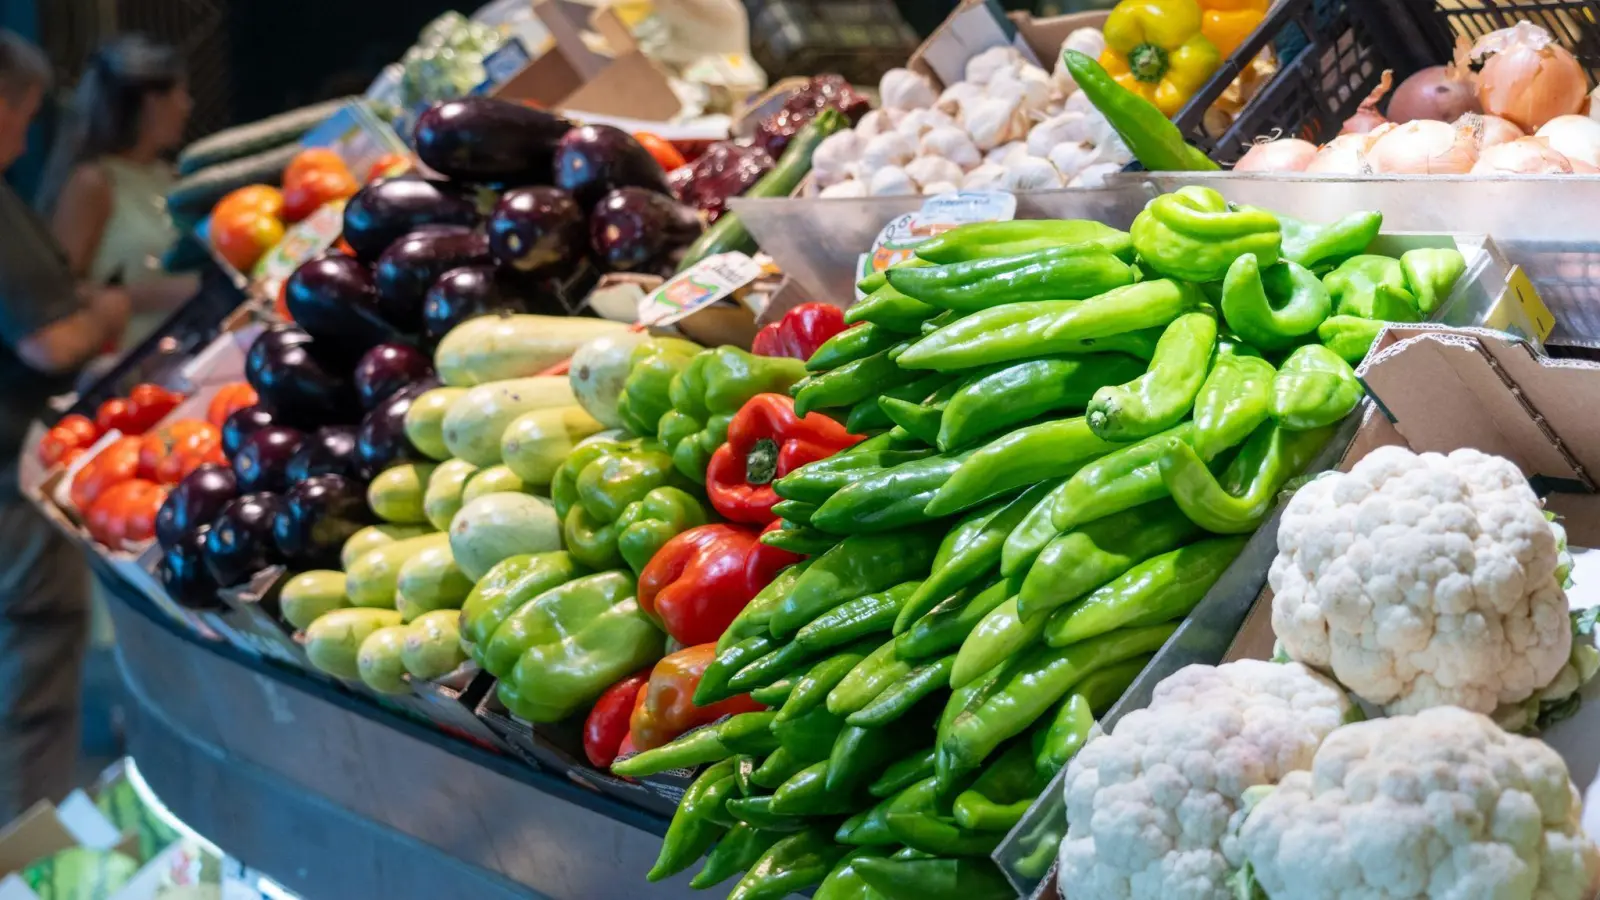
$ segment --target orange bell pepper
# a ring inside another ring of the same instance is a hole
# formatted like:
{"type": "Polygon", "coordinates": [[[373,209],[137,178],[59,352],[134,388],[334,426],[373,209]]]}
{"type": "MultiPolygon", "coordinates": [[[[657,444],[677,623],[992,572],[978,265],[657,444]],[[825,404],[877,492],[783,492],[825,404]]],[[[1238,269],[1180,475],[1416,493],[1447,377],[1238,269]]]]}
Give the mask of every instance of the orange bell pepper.
{"type": "Polygon", "coordinates": [[[662,746],[691,729],[711,723],[725,716],[765,709],[746,695],[740,695],[703,707],[695,706],[692,698],[706,669],[717,656],[714,642],[684,648],[663,658],[655,665],[644,688],[639,690],[630,721],[629,740],[635,749],[641,752],[662,746]]]}
{"type": "Polygon", "coordinates": [[[1202,11],[1201,33],[1215,46],[1224,58],[1230,56],[1259,26],[1268,12],[1272,0],[1198,0],[1202,11]]]}

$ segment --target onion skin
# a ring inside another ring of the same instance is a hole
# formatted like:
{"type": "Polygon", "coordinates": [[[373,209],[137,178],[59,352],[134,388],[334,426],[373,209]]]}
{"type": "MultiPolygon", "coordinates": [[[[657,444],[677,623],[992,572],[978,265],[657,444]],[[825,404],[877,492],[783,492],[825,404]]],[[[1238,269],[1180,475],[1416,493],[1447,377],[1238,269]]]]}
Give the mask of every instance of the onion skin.
{"type": "Polygon", "coordinates": [[[1581,162],[1591,166],[1600,166],[1600,122],[1585,116],[1574,114],[1556,117],[1539,129],[1536,135],[1553,149],[1575,163],[1581,162]]]}
{"type": "Polygon", "coordinates": [[[1255,144],[1234,166],[1233,172],[1295,172],[1304,171],[1318,152],[1317,146],[1301,139],[1288,138],[1255,144]]]}
{"type": "Polygon", "coordinates": [[[1404,81],[1395,92],[1388,107],[1387,116],[1390,121],[1400,124],[1418,120],[1452,121],[1466,113],[1484,111],[1480,104],[1480,86],[1474,84],[1470,72],[1452,65],[1439,65],[1418,71],[1404,81]]]}
{"type": "Polygon", "coordinates": [[[1369,160],[1375,170],[1382,174],[1463,174],[1469,172],[1478,159],[1478,152],[1470,133],[1441,121],[1418,120],[1394,127],[1374,142],[1368,154],[1369,160]]]}
{"type": "Polygon", "coordinates": [[[1377,108],[1379,103],[1392,87],[1392,71],[1386,69],[1381,73],[1380,82],[1368,96],[1361,102],[1356,113],[1347,119],[1341,127],[1339,135],[1369,133],[1390,122],[1377,108]]]}
{"type": "Polygon", "coordinates": [[[1474,175],[1527,174],[1574,174],[1574,166],[1568,158],[1548,145],[1541,137],[1524,137],[1513,141],[1491,147],[1482,154],[1471,170],[1474,175]]]}
{"type": "Polygon", "coordinates": [[[1552,42],[1536,49],[1528,45],[1514,44],[1489,58],[1478,77],[1478,95],[1483,111],[1508,119],[1526,131],[1533,132],[1559,116],[1579,113],[1587,95],[1587,81],[1582,67],[1566,49],[1552,42]]]}
{"type": "MultiPolygon", "coordinates": [[[[1344,134],[1334,138],[1321,148],[1306,169],[1306,173],[1353,175],[1374,175],[1375,169],[1367,159],[1367,152],[1381,132],[1344,134]]],[[[1391,130],[1386,128],[1380,131],[1391,130]]]]}
{"type": "Polygon", "coordinates": [[[1526,135],[1520,128],[1510,121],[1494,115],[1469,113],[1462,116],[1452,123],[1455,127],[1466,130],[1472,134],[1476,143],[1480,154],[1490,147],[1516,140],[1526,135]]]}

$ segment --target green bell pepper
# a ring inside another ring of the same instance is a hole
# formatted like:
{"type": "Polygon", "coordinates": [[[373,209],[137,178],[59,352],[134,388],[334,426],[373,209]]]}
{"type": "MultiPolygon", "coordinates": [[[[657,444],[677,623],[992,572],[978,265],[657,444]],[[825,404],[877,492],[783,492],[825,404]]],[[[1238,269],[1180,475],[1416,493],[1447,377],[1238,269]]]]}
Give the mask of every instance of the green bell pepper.
{"type": "Polygon", "coordinates": [[[657,661],[664,654],[665,637],[638,607],[633,578],[624,572],[606,572],[574,580],[531,599],[499,628],[490,642],[490,654],[510,643],[522,651],[508,677],[518,704],[507,706],[518,715],[533,722],[556,722],[585,707],[616,681],[657,661]]]}
{"type": "Polygon", "coordinates": [[[1363,360],[1385,326],[1384,322],[1354,316],[1336,315],[1328,317],[1317,329],[1318,339],[1348,364],[1354,366],[1363,360]]]}
{"type": "Polygon", "coordinates": [[[697,484],[703,484],[711,455],[726,441],[728,425],[735,413],[752,397],[760,393],[785,393],[805,375],[802,361],[786,358],[756,356],[732,346],[723,346],[698,353],[672,380],[670,388],[671,409],[660,418],[659,437],[682,476],[697,484]]]}
{"type": "Polygon", "coordinates": [[[1283,363],[1273,381],[1270,412],[1272,418],[1285,428],[1296,430],[1308,430],[1338,422],[1355,409],[1366,391],[1347,362],[1332,350],[1317,343],[1297,348],[1283,363]]]}
{"type": "Polygon", "coordinates": [[[621,442],[602,441],[581,445],[558,470],[552,484],[552,498],[563,525],[563,537],[569,552],[581,563],[594,569],[614,568],[626,563],[640,571],[653,553],[671,537],[708,520],[701,501],[680,488],[691,485],[673,469],[673,463],[660,444],[645,439],[621,442]]]}
{"type": "Polygon", "coordinates": [[[1264,350],[1272,350],[1290,346],[1314,331],[1332,311],[1332,299],[1326,286],[1308,269],[1287,259],[1263,270],[1252,255],[1242,255],[1232,263],[1223,281],[1221,310],[1229,328],[1241,338],[1264,350]]]}
{"type": "Polygon", "coordinates": [[[1236,258],[1244,254],[1254,255],[1261,266],[1269,266],[1279,260],[1282,241],[1280,222],[1272,213],[1257,208],[1228,203],[1215,189],[1190,185],[1151,199],[1130,228],[1133,242],[1143,264],[1163,276],[1199,283],[1221,280],[1236,258]]]}
{"type": "Polygon", "coordinates": [[[1405,281],[1411,293],[1416,299],[1419,312],[1424,316],[1430,315],[1443,304],[1466,269],[1465,259],[1459,251],[1452,248],[1420,248],[1403,253],[1400,258],[1400,264],[1405,281]]]}
{"type": "Polygon", "coordinates": [[[1384,321],[1415,322],[1422,320],[1417,299],[1407,286],[1400,260],[1385,256],[1364,254],[1349,258],[1322,278],[1330,294],[1337,313],[1384,321]]]}
{"type": "Polygon", "coordinates": [[[1183,314],[1171,323],[1163,333],[1148,371],[1143,375],[1123,385],[1103,387],[1091,398],[1087,411],[1087,424],[1096,436],[1109,441],[1127,442],[1144,438],[1176,425],[1191,410],[1208,371],[1217,346],[1218,328],[1214,317],[1208,310],[1183,314]]]}
{"type": "Polygon", "coordinates": [[[670,386],[674,377],[686,367],[701,348],[690,342],[668,338],[648,340],[630,352],[628,373],[617,399],[616,411],[625,428],[637,436],[654,438],[657,434],[660,418],[671,409],[670,386]]]}
{"type": "Polygon", "coordinates": [[[1243,549],[1246,538],[1228,537],[1206,540],[1147,559],[1102,586],[1080,601],[1060,609],[1050,617],[1045,634],[1047,643],[1053,647],[1064,647],[1122,629],[1167,623],[1186,617],[1243,549]]]}
{"type": "Polygon", "coordinates": [[[478,582],[463,603],[461,621],[461,638],[473,646],[474,659],[482,666],[484,653],[493,635],[512,614],[538,595],[589,572],[563,550],[544,553],[513,556],[495,565],[478,582]]]}

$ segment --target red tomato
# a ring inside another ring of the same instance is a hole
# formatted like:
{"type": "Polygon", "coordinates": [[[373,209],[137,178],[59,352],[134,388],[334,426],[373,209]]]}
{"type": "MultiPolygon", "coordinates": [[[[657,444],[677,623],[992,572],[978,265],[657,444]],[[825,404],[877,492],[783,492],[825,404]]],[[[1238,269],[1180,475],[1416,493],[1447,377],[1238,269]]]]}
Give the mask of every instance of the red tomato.
{"type": "Polygon", "coordinates": [[[126,436],[112,442],[77,472],[69,489],[69,496],[72,503],[80,512],[86,511],[106,490],[115,485],[134,478],[138,472],[141,438],[134,436],[126,436]]]}
{"type": "Polygon", "coordinates": [[[390,177],[410,171],[412,167],[412,160],[404,154],[396,153],[389,153],[383,155],[370,166],[366,175],[366,181],[371,182],[381,178],[390,177]]]}
{"type": "Polygon", "coordinates": [[[283,182],[286,190],[315,173],[322,172],[331,172],[349,175],[349,169],[343,158],[335,151],[328,148],[314,147],[299,152],[284,171],[283,182]]]}
{"type": "Polygon", "coordinates": [[[132,402],[125,398],[113,398],[103,402],[97,410],[94,424],[102,434],[115,429],[126,435],[139,433],[135,427],[137,420],[132,402]]]}
{"type": "Polygon", "coordinates": [[[169,414],[183,399],[182,395],[169,391],[158,385],[145,383],[138,385],[130,392],[128,400],[132,407],[131,419],[139,434],[153,427],[169,414]]]}
{"type": "Polygon", "coordinates": [[[49,430],[40,441],[37,452],[40,462],[47,467],[52,467],[60,463],[69,451],[78,448],[77,435],[58,426],[49,430]]]}
{"type": "Polygon", "coordinates": [[[220,429],[230,414],[239,409],[257,404],[259,398],[254,389],[246,382],[241,381],[228,384],[221,387],[208,404],[206,421],[220,429]]]}
{"type": "Polygon", "coordinates": [[[647,132],[636,132],[633,136],[645,148],[664,170],[670,171],[686,164],[685,158],[671,142],[657,135],[647,132]]]}
{"type": "Polygon", "coordinates": [[[310,216],[325,204],[353,196],[361,188],[347,171],[318,170],[309,172],[298,181],[285,188],[284,220],[291,222],[298,222],[310,216]]]}
{"type": "Polygon", "coordinates": [[[91,536],[106,546],[116,549],[150,540],[154,535],[156,515],[167,496],[166,489],[152,482],[141,479],[131,479],[110,487],[92,503],[84,518],[91,536]]]}
{"type": "Polygon", "coordinates": [[[64,417],[58,422],[56,427],[65,429],[77,435],[79,440],[78,446],[86,447],[93,444],[99,438],[102,433],[91,420],[82,415],[73,414],[64,417]]]}

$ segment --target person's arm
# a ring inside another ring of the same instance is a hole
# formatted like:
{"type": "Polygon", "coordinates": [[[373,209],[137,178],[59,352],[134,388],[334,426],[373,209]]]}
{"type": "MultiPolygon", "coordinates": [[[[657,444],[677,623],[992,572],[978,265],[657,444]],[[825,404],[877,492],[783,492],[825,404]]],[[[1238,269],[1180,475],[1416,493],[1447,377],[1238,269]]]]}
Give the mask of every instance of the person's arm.
{"type": "Polygon", "coordinates": [[[181,274],[157,274],[129,283],[125,288],[131,299],[133,313],[157,312],[169,312],[181,306],[198,292],[200,285],[199,275],[191,273],[181,274]]]}
{"type": "Polygon", "coordinates": [[[94,290],[89,294],[86,306],[78,311],[43,326],[17,341],[14,349],[25,364],[47,374],[71,371],[103,352],[108,344],[119,340],[127,324],[132,303],[124,290],[112,288],[94,290]]]}
{"type": "Polygon", "coordinates": [[[110,177],[103,166],[84,164],[76,167],[63,187],[52,218],[51,231],[67,255],[73,274],[80,279],[86,277],[99,248],[112,212],[114,202],[110,177]]]}

